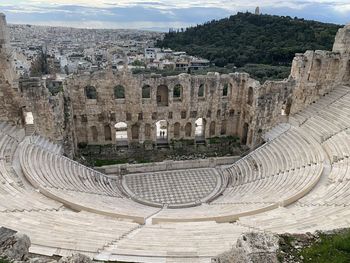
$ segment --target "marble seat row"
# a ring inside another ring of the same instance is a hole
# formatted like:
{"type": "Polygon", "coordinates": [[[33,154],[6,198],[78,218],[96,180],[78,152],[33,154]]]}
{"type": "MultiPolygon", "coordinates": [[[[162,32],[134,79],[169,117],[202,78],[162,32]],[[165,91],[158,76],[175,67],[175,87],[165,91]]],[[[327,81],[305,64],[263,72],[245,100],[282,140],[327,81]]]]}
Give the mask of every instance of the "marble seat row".
{"type": "Polygon", "coordinates": [[[36,192],[25,189],[23,183],[11,166],[14,153],[18,146],[17,138],[9,135],[10,134],[22,134],[13,128],[14,126],[3,124],[5,123],[0,123],[1,128],[0,135],[0,212],[19,211],[46,210],[57,209],[63,205],[46,198],[42,198],[42,196],[36,192]]]}
{"type": "Polygon", "coordinates": [[[229,178],[230,183],[229,186],[233,186],[247,183],[282,173],[291,170],[303,167],[307,165],[322,163],[324,156],[321,148],[313,138],[302,132],[302,129],[292,128],[287,132],[260,148],[244,158],[238,161],[225,171],[223,171],[229,178]]]}
{"type": "Polygon", "coordinates": [[[260,230],[269,231],[277,233],[300,233],[313,232],[317,230],[329,230],[346,227],[349,227],[350,223],[350,210],[344,206],[331,206],[327,205],[311,206],[306,206],[295,205],[286,208],[282,207],[268,212],[242,218],[237,223],[246,226],[255,227],[260,230]]]}
{"type": "Polygon", "coordinates": [[[116,244],[105,248],[99,259],[110,260],[115,260],[122,259],[117,255],[125,255],[141,257],[151,257],[151,262],[158,262],[155,258],[178,257],[185,257],[188,259],[194,258],[188,262],[198,262],[194,260],[199,257],[203,260],[209,260],[201,262],[211,262],[210,258],[231,248],[240,234],[245,231],[249,231],[249,228],[227,223],[222,224],[218,224],[214,222],[191,222],[189,223],[177,223],[169,224],[147,225],[141,228],[137,231],[116,244]]]}
{"type": "Polygon", "coordinates": [[[62,152],[62,146],[61,146],[58,144],[56,144],[45,138],[41,136],[35,135],[37,136],[32,136],[30,140],[31,140],[32,143],[41,147],[55,154],[61,154],[62,152]]]}
{"type": "Polygon", "coordinates": [[[139,223],[144,223],[147,218],[159,210],[159,209],[139,204],[124,196],[117,185],[119,183],[117,177],[108,177],[75,162],[65,157],[50,152],[40,147],[28,142],[21,143],[20,159],[22,169],[26,177],[35,188],[39,189],[42,194],[67,206],[79,211],[83,210],[105,215],[121,218],[128,218],[139,223]]]}
{"type": "Polygon", "coordinates": [[[313,136],[322,146],[329,159],[329,167],[319,182],[309,194],[301,198],[296,202],[290,206],[284,207],[258,214],[240,218],[237,223],[246,226],[253,226],[266,231],[279,232],[292,232],[296,233],[311,232],[317,230],[327,230],[345,227],[349,227],[350,223],[350,213],[348,208],[350,204],[350,147],[349,143],[350,111],[349,103],[350,98],[350,94],[345,94],[335,101],[323,108],[318,112],[319,116],[311,116],[305,119],[303,123],[300,127],[304,132],[313,136]]]}
{"type": "Polygon", "coordinates": [[[348,103],[350,96],[348,93],[340,99],[336,101],[320,111],[319,115],[311,117],[304,122],[301,126],[303,130],[310,133],[317,141],[321,143],[336,134],[345,129],[349,127],[350,117],[350,107],[348,103]]]}
{"type": "Polygon", "coordinates": [[[32,246],[34,250],[41,246],[51,248],[49,255],[64,253],[64,249],[69,255],[73,251],[85,253],[96,253],[105,246],[139,226],[138,224],[126,221],[117,220],[112,218],[85,212],[75,212],[64,209],[57,211],[43,211],[21,212],[0,213],[0,225],[9,228],[25,233],[31,238],[32,246]]]}
{"type": "Polygon", "coordinates": [[[274,127],[262,136],[265,141],[269,141],[274,139],[290,129],[290,124],[288,123],[280,123],[274,127]]]}
{"type": "Polygon", "coordinates": [[[333,136],[323,143],[322,145],[326,152],[329,158],[332,163],[341,160],[350,156],[350,132],[349,130],[345,130],[333,136]]]}
{"type": "Polygon", "coordinates": [[[318,112],[321,111],[328,106],[336,101],[337,101],[349,93],[350,89],[349,87],[345,86],[339,86],[334,89],[334,90],[323,96],[303,110],[289,117],[289,119],[290,123],[296,126],[298,126],[302,124],[308,119],[313,116],[319,115],[318,114],[318,112]]]}
{"type": "Polygon", "coordinates": [[[122,193],[120,193],[118,188],[114,186],[117,182],[117,178],[108,177],[93,170],[85,169],[80,165],[62,156],[54,154],[42,148],[30,143],[22,145],[21,154],[22,167],[24,168],[31,180],[35,181],[34,185],[47,186],[55,188],[79,191],[84,192],[118,197],[122,197],[122,193]]]}

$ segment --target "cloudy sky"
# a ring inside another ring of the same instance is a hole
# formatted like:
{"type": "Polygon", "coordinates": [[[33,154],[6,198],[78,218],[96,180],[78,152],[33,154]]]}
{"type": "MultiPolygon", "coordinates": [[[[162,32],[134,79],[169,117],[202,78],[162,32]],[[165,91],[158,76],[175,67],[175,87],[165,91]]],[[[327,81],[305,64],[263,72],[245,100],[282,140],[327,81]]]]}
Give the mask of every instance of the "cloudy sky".
{"type": "Polygon", "coordinates": [[[350,0],[235,0],[0,0],[0,11],[6,14],[9,23],[31,24],[93,28],[127,28],[148,29],[166,31],[170,28],[179,28],[202,23],[214,19],[226,17],[239,11],[249,11],[253,12],[256,6],[260,6],[262,13],[294,16],[326,22],[344,24],[350,22],[350,0]]]}

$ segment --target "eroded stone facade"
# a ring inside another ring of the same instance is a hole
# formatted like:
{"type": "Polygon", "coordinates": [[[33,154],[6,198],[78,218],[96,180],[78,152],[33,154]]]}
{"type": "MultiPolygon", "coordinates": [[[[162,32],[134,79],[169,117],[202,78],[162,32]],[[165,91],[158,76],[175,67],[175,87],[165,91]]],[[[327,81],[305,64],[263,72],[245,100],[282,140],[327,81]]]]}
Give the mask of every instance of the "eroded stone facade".
{"type": "Polygon", "coordinates": [[[13,60],[9,43],[9,39],[7,26],[6,22],[5,15],[0,13],[0,119],[8,121],[17,124],[21,122],[21,108],[22,106],[18,92],[18,82],[17,84],[12,62],[13,60]]]}
{"type": "MultiPolygon", "coordinates": [[[[258,82],[250,78],[247,74],[237,73],[226,75],[212,73],[202,76],[194,76],[186,74],[181,74],[177,76],[162,77],[158,76],[133,75],[127,72],[108,72],[89,75],[71,76],[66,83],[66,87],[69,91],[74,115],[74,123],[77,142],[86,142],[92,144],[104,144],[115,143],[115,124],[122,122],[127,123],[127,133],[128,141],[142,143],[146,141],[157,142],[156,122],[164,119],[167,123],[167,139],[195,139],[196,120],[203,118],[203,136],[206,138],[218,136],[237,135],[242,137],[244,122],[251,124],[250,120],[254,113],[256,97],[260,86],[258,82]],[[125,97],[119,98],[114,89],[123,87],[125,97]],[[87,93],[86,87],[93,87],[96,91],[92,99],[87,93]],[[146,86],[149,90],[149,95],[144,96],[142,91],[146,86]]],[[[246,133],[250,134],[250,128],[246,133]]]]}
{"type": "Polygon", "coordinates": [[[288,116],[301,110],[338,85],[350,84],[350,25],[338,31],[333,51],[308,51],[303,54],[296,54],[293,61],[291,73],[288,79],[281,81],[267,81],[262,85],[245,73],[235,73],[224,75],[214,73],[198,76],[186,74],[164,77],[156,75],[132,75],[129,71],[115,72],[111,70],[79,75],[70,75],[65,82],[62,91],[52,95],[40,79],[19,80],[19,88],[11,66],[11,58],[7,35],[5,18],[1,15],[0,26],[0,73],[0,119],[13,121],[18,123],[24,111],[33,112],[35,127],[37,132],[56,141],[65,143],[71,154],[79,143],[88,144],[118,144],[116,123],[123,123],[126,134],[122,141],[127,145],[147,143],[153,145],[179,139],[196,140],[196,121],[201,118],[203,122],[201,140],[213,137],[234,135],[240,137],[243,143],[253,146],[262,141],[261,135],[278,123],[287,120],[288,116]],[[157,121],[163,121],[162,128],[166,130],[166,134],[158,133],[157,128],[157,121]]]}

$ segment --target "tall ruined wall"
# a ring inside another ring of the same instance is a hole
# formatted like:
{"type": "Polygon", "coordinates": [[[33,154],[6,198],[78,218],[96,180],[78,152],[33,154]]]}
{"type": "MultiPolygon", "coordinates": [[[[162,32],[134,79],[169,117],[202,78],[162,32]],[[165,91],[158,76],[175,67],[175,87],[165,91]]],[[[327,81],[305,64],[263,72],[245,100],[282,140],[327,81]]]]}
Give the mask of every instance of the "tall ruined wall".
{"type": "Polygon", "coordinates": [[[11,51],[9,43],[9,39],[7,25],[5,15],[0,13],[0,120],[3,120],[19,124],[21,123],[21,109],[22,105],[20,100],[20,96],[18,93],[18,84],[16,80],[14,68],[12,62],[11,51]]]}
{"type": "Polygon", "coordinates": [[[19,79],[19,85],[25,105],[25,111],[33,113],[35,130],[39,134],[54,141],[59,144],[66,146],[66,153],[71,156],[71,151],[73,148],[71,138],[72,137],[71,130],[72,123],[70,111],[70,102],[69,97],[64,94],[63,90],[55,94],[51,94],[47,87],[45,86],[45,82],[38,78],[19,79]]]}
{"type": "Polygon", "coordinates": [[[236,135],[249,146],[253,146],[261,141],[261,135],[278,123],[287,120],[289,114],[296,113],[338,85],[350,85],[350,25],[338,31],[332,51],[309,51],[295,56],[289,78],[283,81],[268,81],[262,85],[245,73],[220,74],[214,73],[198,76],[183,74],[176,76],[163,77],[156,75],[133,75],[129,72],[117,72],[107,71],[68,76],[63,89],[56,94],[51,94],[42,80],[33,78],[17,80],[13,68],[5,17],[0,14],[0,120],[7,120],[17,123],[21,122],[22,111],[29,111],[33,113],[36,131],[44,136],[66,145],[66,153],[72,156],[72,151],[79,143],[98,144],[116,144],[116,124],[122,122],[127,123],[127,135],[129,145],[133,143],[157,142],[156,123],[161,120],[167,120],[168,141],[175,139],[195,139],[196,120],[203,117],[204,135],[205,139],[218,136],[236,135]],[[114,89],[118,86],[124,87],[123,97],[118,97],[114,89]],[[145,86],[149,86],[150,98],[143,98],[142,91],[145,86]],[[180,92],[173,92],[176,86],[180,86],[180,92]]]}
{"type": "Polygon", "coordinates": [[[127,73],[98,72],[98,73],[73,76],[66,81],[66,88],[70,93],[73,111],[76,143],[103,144],[115,143],[115,124],[124,121],[127,125],[128,141],[133,142],[156,141],[156,122],[160,120],[168,120],[168,140],[175,139],[195,139],[195,123],[198,118],[203,118],[205,125],[204,132],[205,138],[220,136],[235,135],[239,136],[243,142],[251,146],[255,144],[261,140],[260,135],[280,120],[281,110],[283,106],[283,102],[287,97],[284,85],[291,91],[290,85],[285,82],[261,86],[258,81],[251,79],[248,74],[238,73],[223,75],[215,73],[199,76],[184,74],[169,77],[134,75],[127,73]],[[159,105],[157,101],[157,93],[161,87],[166,87],[168,99],[167,106],[159,105]],[[125,88],[125,98],[119,99],[115,97],[114,87],[121,85],[125,88]],[[89,99],[86,93],[86,87],[94,87],[96,91],[96,99],[89,99]],[[151,93],[150,98],[142,98],[142,88],[146,85],[150,86],[151,93]],[[173,96],[174,87],[179,84],[183,87],[180,99],[173,96]],[[199,96],[199,90],[201,86],[205,88],[203,96],[199,96]],[[191,134],[186,133],[186,126],[191,126],[191,134]],[[106,137],[106,129],[110,130],[113,136],[109,137],[109,131],[106,137]],[[270,102],[261,104],[262,99],[270,102]],[[223,90],[227,87],[227,96],[223,90]],[[282,90],[281,96],[278,89],[282,90]],[[176,127],[180,127],[178,132],[176,127]]]}
{"type": "Polygon", "coordinates": [[[75,76],[68,80],[66,85],[69,90],[72,103],[77,142],[87,142],[93,144],[100,144],[115,143],[115,136],[111,136],[111,140],[105,140],[105,127],[110,127],[111,133],[115,134],[114,125],[119,122],[127,122],[128,130],[128,137],[130,141],[143,142],[147,140],[156,141],[156,122],[160,120],[168,120],[168,138],[195,138],[195,121],[199,118],[205,118],[205,136],[215,137],[223,133],[230,135],[236,134],[239,124],[239,118],[242,106],[240,102],[246,94],[242,85],[255,84],[246,74],[221,75],[217,74],[211,74],[204,76],[192,76],[185,74],[170,77],[144,76],[140,75],[134,76],[129,73],[95,73],[97,74],[75,76]],[[165,87],[168,98],[167,106],[157,104],[157,91],[161,87],[165,87]],[[113,88],[121,84],[125,89],[125,99],[116,99],[113,88]],[[85,89],[88,85],[96,88],[97,99],[88,99],[85,89]],[[182,87],[181,98],[173,98],[173,87],[179,83],[182,87]],[[142,98],[142,88],[145,84],[150,86],[150,98],[142,98]],[[198,97],[198,88],[204,84],[204,97],[198,97]],[[174,130],[175,123],[180,124],[179,136],[174,136],[174,130]],[[90,127],[97,127],[98,137],[95,141],[90,127]],[[191,126],[191,133],[186,135],[185,127],[189,122],[191,126]],[[224,84],[228,85],[227,95],[223,96],[224,84]],[[150,132],[145,130],[150,128],[150,132]],[[136,128],[138,132],[135,134],[136,128]]]}
{"type": "Polygon", "coordinates": [[[294,79],[296,83],[293,94],[293,102],[291,112],[293,114],[301,110],[314,101],[326,93],[332,90],[337,85],[350,85],[350,25],[349,25],[339,30],[335,39],[333,51],[308,51],[303,54],[296,54],[292,66],[291,74],[290,78],[294,79]]]}
{"type": "Polygon", "coordinates": [[[350,53],[350,23],[343,28],[339,29],[339,30],[336,36],[334,45],[333,46],[333,52],[338,52],[342,54],[346,53],[350,53]]]}

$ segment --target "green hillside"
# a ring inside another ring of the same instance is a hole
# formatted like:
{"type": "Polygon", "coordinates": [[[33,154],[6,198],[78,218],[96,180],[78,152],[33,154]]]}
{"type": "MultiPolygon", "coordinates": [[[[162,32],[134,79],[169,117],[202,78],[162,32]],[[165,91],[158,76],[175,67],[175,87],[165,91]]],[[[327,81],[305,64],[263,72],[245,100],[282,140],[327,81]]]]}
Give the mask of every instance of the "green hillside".
{"type": "Polygon", "coordinates": [[[174,50],[185,51],[189,54],[207,58],[217,66],[225,66],[229,64],[233,64],[239,68],[247,64],[254,64],[281,65],[288,66],[290,65],[295,53],[304,52],[307,50],[331,50],[335,35],[340,25],[330,24],[296,18],[266,15],[256,15],[249,13],[239,13],[228,18],[217,20],[176,32],[170,32],[166,34],[164,40],[158,41],[157,47],[168,47],[174,50]]]}

